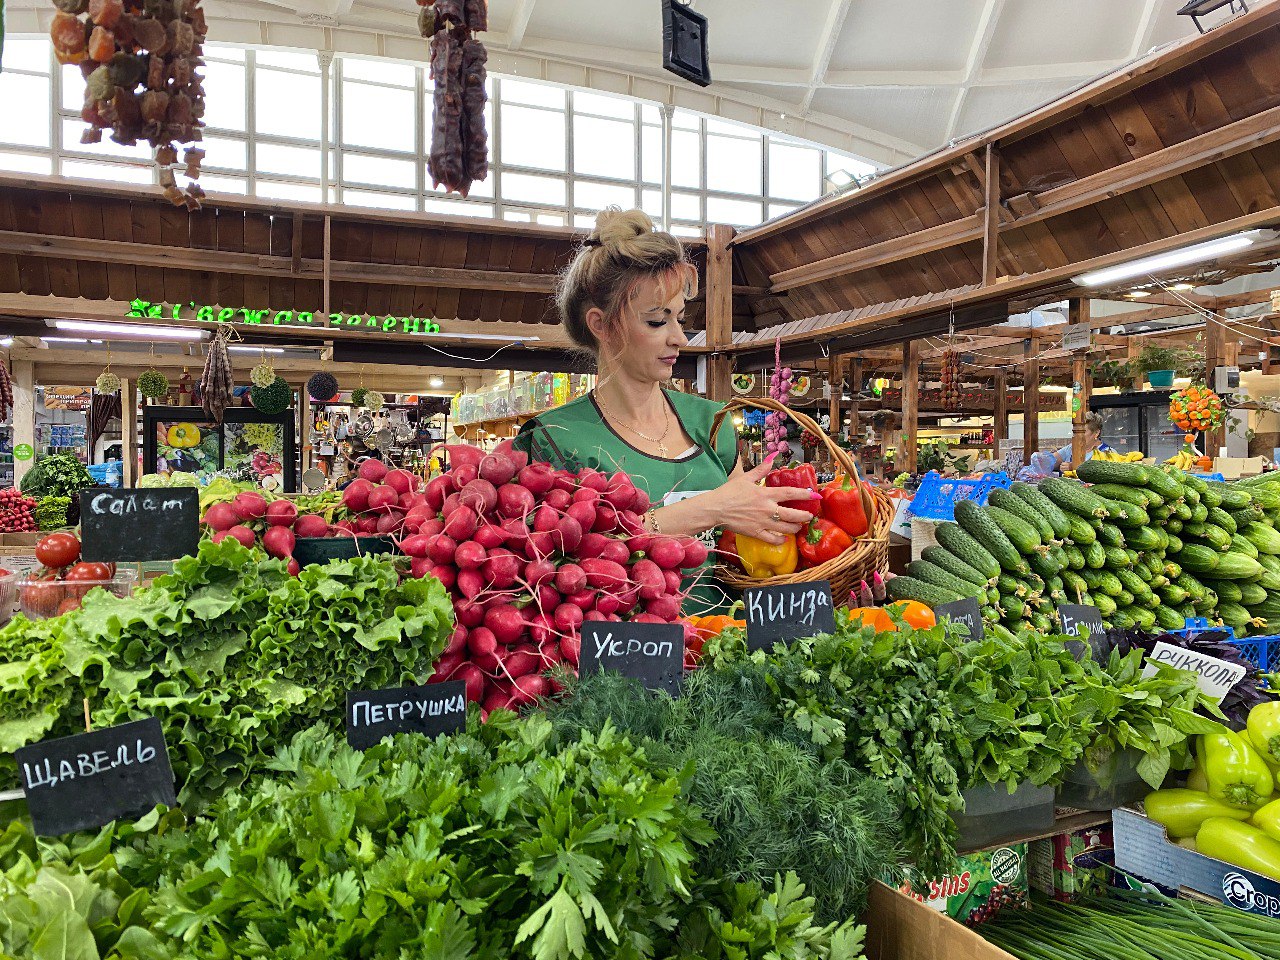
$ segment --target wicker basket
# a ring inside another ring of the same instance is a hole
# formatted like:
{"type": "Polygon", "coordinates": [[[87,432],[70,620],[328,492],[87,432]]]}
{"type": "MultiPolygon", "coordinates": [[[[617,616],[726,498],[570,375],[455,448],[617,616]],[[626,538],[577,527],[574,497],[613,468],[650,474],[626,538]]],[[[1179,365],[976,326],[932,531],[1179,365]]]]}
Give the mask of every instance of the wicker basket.
{"type": "MultiPolygon", "coordinates": [[[[859,484],[869,525],[867,533],[854,541],[853,545],[839,556],[823,564],[787,575],[760,579],[747,577],[740,571],[722,564],[717,567],[717,576],[727,587],[741,591],[748,587],[787,585],[826,579],[831,583],[833,598],[837,605],[845,605],[853,588],[862,580],[870,580],[872,574],[888,570],[889,531],[895,514],[894,501],[886,494],[859,484]]],[[[770,398],[737,398],[732,400],[717,414],[712,430],[713,446],[724,418],[740,410],[753,408],[783,413],[824,442],[833,459],[844,474],[860,479],[856,464],[850,454],[838,445],[809,417],[770,398]]]]}

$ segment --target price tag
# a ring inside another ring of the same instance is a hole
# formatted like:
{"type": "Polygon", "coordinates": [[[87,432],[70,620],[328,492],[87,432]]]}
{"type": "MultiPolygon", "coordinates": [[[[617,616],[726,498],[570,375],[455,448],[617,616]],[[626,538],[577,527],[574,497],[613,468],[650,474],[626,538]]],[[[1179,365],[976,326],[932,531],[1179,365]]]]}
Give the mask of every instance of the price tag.
{"type": "Polygon", "coordinates": [[[118,818],[142,816],[157,804],[172,806],[176,803],[173,776],[159,720],[150,718],[73,736],[43,741],[18,749],[14,756],[36,834],[51,836],[100,827],[118,818]]]}
{"type": "Polygon", "coordinates": [[[797,639],[835,631],[834,608],[830,583],[827,579],[790,585],[748,588],[744,591],[745,617],[747,624],[747,645],[750,650],[767,649],[778,643],[788,643],[797,639]]]}
{"type": "Polygon", "coordinates": [[[94,562],[138,562],[170,560],[196,553],[199,542],[199,492],[195,488],[117,490],[91,489],[80,492],[83,559],[94,562]]]}
{"type": "Polygon", "coordinates": [[[674,696],[678,695],[683,672],[684,656],[683,628],[679,624],[621,623],[590,621],[581,625],[580,674],[611,671],[640,680],[647,689],[664,691],[674,696]]]}
{"type": "Polygon", "coordinates": [[[984,628],[980,606],[975,598],[969,597],[933,608],[939,622],[945,617],[967,632],[970,640],[981,640],[984,636],[984,628]]]}
{"type": "Polygon", "coordinates": [[[1245,666],[1202,654],[1161,641],[1157,643],[1146,659],[1147,663],[1143,671],[1144,678],[1155,675],[1160,664],[1196,673],[1198,686],[1203,693],[1220,703],[1229,691],[1247,672],[1245,666]]]}
{"type": "Polygon", "coordinates": [[[466,712],[466,685],[460,681],[447,681],[442,683],[424,686],[352,691],[348,692],[346,702],[347,741],[351,747],[362,750],[374,745],[386,737],[405,732],[419,733],[431,737],[458,732],[465,728],[466,712]]]}

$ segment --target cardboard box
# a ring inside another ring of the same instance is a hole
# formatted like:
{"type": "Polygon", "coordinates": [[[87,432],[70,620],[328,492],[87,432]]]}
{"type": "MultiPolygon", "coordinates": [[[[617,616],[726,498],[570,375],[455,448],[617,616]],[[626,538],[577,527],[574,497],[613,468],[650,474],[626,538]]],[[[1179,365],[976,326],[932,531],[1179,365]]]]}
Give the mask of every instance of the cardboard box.
{"type": "Polygon", "coordinates": [[[1030,889],[1027,869],[1028,847],[1027,843],[1012,843],[988,850],[960,855],[954,874],[914,884],[928,891],[925,897],[914,892],[910,867],[907,881],[898,891],[964,924],[976,925],[1001,909],[1017,909],[1028,905],[1030,889]]]}
{"type": "Polygon", "coordinates": [[[1132,810],[1116,809],[1113,815],[1115,862],[1118,868],[1183,894],[1197,894],[1244,911],[1271,917],[1280,917],[1280,882],[1242,868],[1179,846],[1169,838],[1163,826],[1132,810]]]}
{"type": "Polygon", "coordinates": [[[980,960],[1013,960],[1011,955],[982,938],[978,933],[882,883],[875,882],[869,891],[868,908],[864,921],[867,927],[865,952],[868,960],[980,960]]]}
{"type": "Polygon", "coordinates": [[[1221,474],[1227,480],[1237,479],[1244,477],[1255,476],[1262,473],[1264,466],[1270,462],[1266,457],[1259,456],[1246,458],[1220,457],[1215,458],[1213,462],[1213,471],[1221,474]]]}
{"type": "Polygon", "coordinates": [[[1113,834],[1110,825],[1102,825],[1032,841],[1029,848],[1028,873],[1032,888],[1059,902],[1072,902],[1079,896],[1102,892],[1111,882],[1111,868],[1114,864],[1113,834]]]}

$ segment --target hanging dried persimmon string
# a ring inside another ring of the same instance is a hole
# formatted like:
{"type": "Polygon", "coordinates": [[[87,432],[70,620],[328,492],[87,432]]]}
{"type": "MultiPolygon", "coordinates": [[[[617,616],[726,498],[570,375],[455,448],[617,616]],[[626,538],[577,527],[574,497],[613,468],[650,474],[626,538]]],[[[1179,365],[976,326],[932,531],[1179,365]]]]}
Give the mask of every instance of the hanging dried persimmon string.
{"type": "Polygon", "coordinates": [[[199,72],[207,26],[200,0],[52,0],[57,10],[49,31],[59,63],[79,65],[87,83],[81,116],[89,126],[82,135],[81,143],[98,143],[107,129],[113,142],[130,147],[144,140],[154,148],[163,193],[174,204],[196,211],[204,194],[197,181],[204,150],[188,145],[179,164],[177,144],[195,144],[202,139],[205,92],[199,72]],[[188,179],[185,190],[178,187],[176,177],[180,174],[188,179]]]}

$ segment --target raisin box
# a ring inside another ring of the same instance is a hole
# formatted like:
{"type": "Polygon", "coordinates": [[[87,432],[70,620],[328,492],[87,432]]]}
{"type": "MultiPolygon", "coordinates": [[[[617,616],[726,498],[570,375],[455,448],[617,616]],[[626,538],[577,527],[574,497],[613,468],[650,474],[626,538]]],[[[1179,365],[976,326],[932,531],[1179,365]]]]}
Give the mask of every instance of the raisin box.
{"type": "Polygon", "coordinates": [[[1028,843],[1014,843],[983,851],[960,856],[954,873],[921,883],[909,867],[906,882],[899,888],[901,892],[954,919],[971,926],[979,924],[1003,909],[1027,906],[1030,890],[1027,868],[1028,843]]]}
{"type": "Polygon", "coordinates": [[[1030,845],[1028,870],[1031,886],[1036,890],[1060,902],[1073,902],[1078,896],[1102,893],[1111,881],[1111,868],[1114,864],[1114,848],[1111,825],[1107,824],[1033,841],[1030,845]]]}

